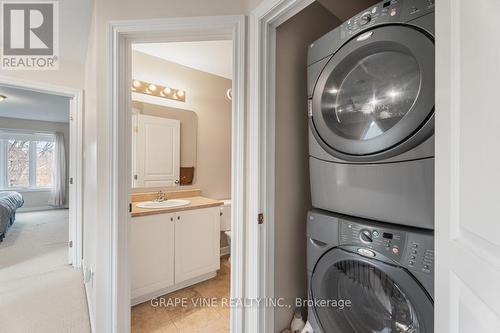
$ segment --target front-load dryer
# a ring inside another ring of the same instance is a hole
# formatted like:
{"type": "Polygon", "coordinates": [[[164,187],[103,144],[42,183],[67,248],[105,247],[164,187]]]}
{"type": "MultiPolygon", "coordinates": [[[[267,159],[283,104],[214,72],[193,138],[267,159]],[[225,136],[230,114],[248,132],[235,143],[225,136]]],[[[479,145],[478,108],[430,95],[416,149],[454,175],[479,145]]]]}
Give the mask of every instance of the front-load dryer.
{"type": "Polygon", "coordinates": [[[308,53],[308,96],[310,175],[313,207],[344,214],[404,225],[433,229],[434,205],[434,99],[435,93],[434,0],[389,0],[377,4],[348,20],[310,45],[308,53]]]}
{"type": "Polygon", "coordinates": [[[313,209],[308,215],[307,231],[308,310],[308,319],[316,333],[352,333],[371,332],[432,333],[434,322],[433,309],[434,289],[434,238],[432,230],[377,223],[372,221],[343,216],[313,209]]]}

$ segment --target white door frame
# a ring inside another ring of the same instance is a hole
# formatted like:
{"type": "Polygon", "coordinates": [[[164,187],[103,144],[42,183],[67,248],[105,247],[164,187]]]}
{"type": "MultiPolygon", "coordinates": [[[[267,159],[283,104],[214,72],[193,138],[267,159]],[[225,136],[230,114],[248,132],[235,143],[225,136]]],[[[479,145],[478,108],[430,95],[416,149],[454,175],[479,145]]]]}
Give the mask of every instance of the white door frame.
{"type": "Polygon", "coordinates": [[[70,98],[70,120],[69,125],[70,129],[69,166],[69,178],[73,178],[73,184],[69,186],[68,200],[70,216],[69,217],[69,241],[72,242],[72,246],[69,257],[69,262],[76,268],[80,268],[82,264],[83,248],[82,207],[83,201],[82,183],[83,129],[83,92],[82,90],[16,78],[0,76],[0,84],[8,87],[21,89],[61,96],[70,98]]]}
{"type": "MultiPolygon", "coordinates": [[[[249,281],[256,285],[250,285],[248,290],[250,297],[269,298],[275,298],[274,289],[274,246],[275,166],[275,128],[276,42],[276,28],[315,1],[313,0],[266,0],[251,13],[250,28],[250,71],[249,150],[248,181],[249,187],[248,192],[250,196],[248,200],[249,240],[248,252],[252,254],[249,258],[249,281]],[[252,221],[256,221],[259,213],[263,213],[265,218],[264,224],[260,226],[252,221]]],[[[274,309],[270,307],[260,307],[250,312],[247,328],[247,332],[274,332],[274,309]]]]}
{"type": "MultiPolygon", "coordinates": [[[[232,106],[232,230],[235,239],[231,244],[232,261],[231,278],[231,297],[244,297],[244,283],[246,279],[245,256],[245,241],[246,233],[244,221],[245,185],[245,177],[244,173],[246,160],[245,137],[245,16],[208,16],[206,17],[193,17],[109,22],[108,49],[110,67],[109,76],[109,102],[112,112],[112,120],[109,127],[110,138],[112,143],[110,155],[114,157],[110,174],[115,176],[110,180],[112,213],[110,260],[111,266],[107,276],[109,291],[111,322],[112,332],[121,333],[130,332],[130,291],[128,261],[128,238],[130,218],[129,207],[131,189],[131,110],[131,101],[130,84],[132,79],[131,72],[131,43],[218,40],[233,40],[233,78],[232,89],[233,93],[232,106]]],[[[244,312],[242,308],[233,308],[231,314],[231,332],[242,332],[244,312]]]]}

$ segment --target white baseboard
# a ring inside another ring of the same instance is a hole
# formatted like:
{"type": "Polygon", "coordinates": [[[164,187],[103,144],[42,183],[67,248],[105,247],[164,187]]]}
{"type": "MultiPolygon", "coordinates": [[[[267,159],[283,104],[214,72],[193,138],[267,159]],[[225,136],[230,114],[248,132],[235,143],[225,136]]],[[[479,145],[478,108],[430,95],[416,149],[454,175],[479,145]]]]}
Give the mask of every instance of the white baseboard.
{"type": "Polygon", "coordinates": [[[220,255],[221,257],[227,255],[231,254],[230,253],[230,246],[224,246],[226,247],[221,247],[220,250],[220,255]]]}

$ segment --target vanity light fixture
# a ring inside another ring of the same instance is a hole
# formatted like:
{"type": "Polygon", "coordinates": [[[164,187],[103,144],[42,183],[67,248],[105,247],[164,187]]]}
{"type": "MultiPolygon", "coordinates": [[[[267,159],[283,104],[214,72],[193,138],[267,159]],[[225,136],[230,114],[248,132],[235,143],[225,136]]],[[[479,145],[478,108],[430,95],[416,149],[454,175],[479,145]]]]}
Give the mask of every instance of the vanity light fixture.
{"type": "Polygon", "coordinates": [[[152,83],[134,79],[132,82],[132,92],[140,93],[162,98],[185,102],[186,100],[186,91],[182,90],[164,86],[152,83]]]}
{"type": "Polygon", "coordinates": [[[7,99],[7,96],[3,95],[0,95],[0,102],[5,101],[3,100],[7,99]]]}

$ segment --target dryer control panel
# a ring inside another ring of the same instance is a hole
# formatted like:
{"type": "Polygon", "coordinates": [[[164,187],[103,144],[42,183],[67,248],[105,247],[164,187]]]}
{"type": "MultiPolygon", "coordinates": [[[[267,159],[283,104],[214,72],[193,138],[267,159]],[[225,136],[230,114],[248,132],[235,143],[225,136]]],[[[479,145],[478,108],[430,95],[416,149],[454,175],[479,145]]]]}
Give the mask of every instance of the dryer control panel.
{"type": "Polygon", "coordinates": [[[386,0],[388,1],[383,1],[369,8],[353,17],[342,24],[341,29],[341,39],[349,38],[366,29],[371,26],[382,24],[407,22],[434,11],[435,0],[386,0]]]}
{"type": "Polygon", "coordinates": [[[427,231],[417,232],[408,231],[407,228],[392,228],[388,225],[376,224],[364,224],[346,220],[339,220],[339,241],[340,245],[348,248],[352,251],[356,252],[363,256],[374,257],[384,261],[392,260],[400,264],[409,270],[430,274],[433,272],[434,253],[432,232],[427,231]]]}

